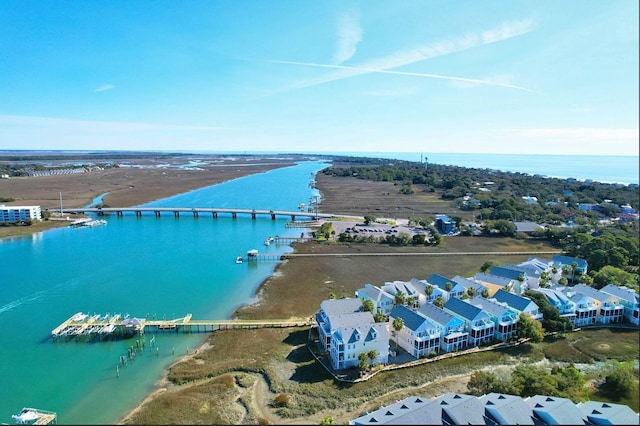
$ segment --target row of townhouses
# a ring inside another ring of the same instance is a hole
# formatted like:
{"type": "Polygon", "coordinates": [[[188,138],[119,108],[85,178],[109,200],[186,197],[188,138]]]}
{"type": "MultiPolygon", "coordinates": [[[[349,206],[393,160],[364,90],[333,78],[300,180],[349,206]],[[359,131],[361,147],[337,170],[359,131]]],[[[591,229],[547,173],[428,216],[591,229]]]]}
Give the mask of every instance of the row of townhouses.
{"type": "Polygon", "coordinates": [[[544,294],[549,302],[577,326],[621,322],[625,319],[638,326],[638,295],[632,290],[611,285],[599,290],[581,284],[570,287],[555,285],[549,288],[541,288],[531,277],[540,277],[541,273],[561,269],[563,265],[572,265],[574,270],[586,273],[588,264],[582,259],[555,255],[553,260],[532,258],[518,265],[493,266],[489,272],[468,278],[457,276],[450,279],[435,273],[426,280],[395,281],[386,283],[381,287],[368,284],[356,291],[356,298],[323,301],[316,316],[320,343],[331,359],[333,369],[342,369],[359,366],[359,353],[375,350],[377,357],[374,363],[387,364],[390,353],[390,336],[396,345],[414,357],[419,358],[477,346],[493,341],[506,341],[516,333],[520,315],[525,314],[538,321],[544,319],[537,304],[518,293],[530,287],[544,294]],[[366,299],[372,302],[374,313],[382,313],[388,321],[375,323],[373,313],[364,311],[363,303],[366,299]],[[396,318],[402,318],[403,328],[397,331],[392,326],[396,318]]]}
{"type": "Polygon", "coordinates": [[[538,395],[524,398],[510,394],[491,393],[477,397],[465,394],[447,393],[434,398],[411,396],[350,421],[348,425],[380,425],[384,424],[407,425],[574,425],[626,425],[639,424],[639,415],[626,405],[595,401],[582,402],[577,404],[566,398],[538,395]]]}

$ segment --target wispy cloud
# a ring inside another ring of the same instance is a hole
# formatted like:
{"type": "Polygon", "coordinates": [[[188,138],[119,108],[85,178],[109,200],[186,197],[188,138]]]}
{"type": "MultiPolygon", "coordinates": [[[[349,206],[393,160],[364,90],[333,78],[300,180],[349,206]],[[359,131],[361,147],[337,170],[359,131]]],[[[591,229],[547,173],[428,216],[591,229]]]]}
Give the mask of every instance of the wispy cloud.
{"type": "Polygon", "coordinates": [[[72,129],[78,131],[86,131],[103,132],[107,131],[114,132],[147,131],[160,130],[200,130],[204,131],[215,130],[233,130],[233,128],[210,126],[179,125],[151,123],[127,122],[96,121],[88,120],[78,120],[52,117],[30,116],[0,115],[0,126],[9,126],[30,128],[35,127],[41,128],[64,129],[72,129]]]}
{"type": "Polygon", "coordinates": [[[489,80],[484,80],[461,77],[436,74],[396,71],[370,68],[334,65],[286,61],[285,61],[271,61],[277,63],[298,65],[345,70],[360,74],[371,73],[375,73],[399,75],[438,79],[448,80],[472,84],[478,84],[503,87],[531,92],[535,92],[534,90],[520,86],[489,80]]]}
{"type": "Polygon", "coordinates": [[[113,85],[109,84],[105,84],[94,89],[93,92],[96,93],[102,92],[114,89],[116,87],[113,85]]]}
{"type": "MultiPolygon", "coordinates": [[[[494,28],[476,33],[471,33],[456,37],[440,40],[427,44],[414,47],[410,49],[395,52],[387,56],[375,59],[356,66],[343,66],[290,61],[280,61],[274,60],[269,62],[276,63],[334,68],[334,70],[318,78],[295,82],[289,89],[297,89],[314,86],[363,74],[381,72],[395,74],[400,72],[392,72],[388,70],[434,58],[505,40],[528,33],[534,29],[533,20],[507,21],[494,28]]],[[[435,78],[440,78],[488,84],[482,80],[469,79],[431,74],[409,73],[402,73],[406,75],[411,75],[435,78]]],[[[531,91],[532,90],[516,86],[492,83],[492,85],[502,86],[531,91]]]]}
{"type": "Polygon", "coordinates": [[[338,45],[333,57],[333,63],[338,64],[342,63],[350,59],[356,53],[357,45],[362,39],[362,29],[359,20],[359,11],[356,9],[350,9],[341,12],[337,18],[337,27],[338,45]]]}

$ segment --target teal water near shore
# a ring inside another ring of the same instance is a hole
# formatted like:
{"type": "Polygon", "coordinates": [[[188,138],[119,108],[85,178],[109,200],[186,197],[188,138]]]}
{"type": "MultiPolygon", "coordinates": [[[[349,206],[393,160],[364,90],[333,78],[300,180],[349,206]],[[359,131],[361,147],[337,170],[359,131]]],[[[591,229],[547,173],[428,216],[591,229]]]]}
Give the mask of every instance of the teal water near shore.
{"type": "MultiPolygon", "coordinates": [[[[266,217],[255,220],[239,215],[236,220],[222,214],[216,219],[203,214],[196,220],[191,215],[152,217],[106,217],[107,225],[91,228],[61,228],[25,237],[0,239],[0,309],[2,361],[0,365],[0,422],[12,423],[11,416],[26,406],[56,411],[62,424],[114,424],[151,391],[167,366],[198,346],[205,339],[203,334],[156,334],[154,349],[150,344],[150,333],[145,336],[146,349],[116,375],[116,365],[131,346],[136,346],[136,338],[97,342],[53,342],[50,337],[51,330],[78,311],[93,314],[119,313],[133,317],[180,318],[191,312],[194,319],[227,319],[239,306],[252,302],[258,285],[272,274],[276,264],[269,262],[235,263],[235,257],[255,248],[262,253],[279,254],[292,250],[289,246],[263,245],[268,236],[299,236],[301,228],[286,229],[288,218],[280,217],[274,221],[266,217]]],[[[144,206],[215,207],[297,210],[300,203],[309,204],[309,198],[318,194],[309,184],[315,173],[325,167],[326,163],[312,161],[243,178],[149,203],[144,206]]]]}

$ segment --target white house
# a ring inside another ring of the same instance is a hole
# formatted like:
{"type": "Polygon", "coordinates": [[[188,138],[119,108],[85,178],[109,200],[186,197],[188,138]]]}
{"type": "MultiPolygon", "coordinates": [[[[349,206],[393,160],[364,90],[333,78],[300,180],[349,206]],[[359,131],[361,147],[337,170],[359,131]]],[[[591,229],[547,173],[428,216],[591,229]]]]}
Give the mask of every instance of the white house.
{"type": "Polygon", "coordinates": [[[367,353],[375,349],[377,356],[373,363],[388,364],[389,346],[389,333],[387,329],[387,323],[375,323],[370,312],[347,314],[332,318],[332,323],[335,327],[330,340],[329,353],[333,368],[339,370],[359,366],[358,356],[362,353],[367,353]]]}
{"type": "Polygon", "coordinates": [[[430,321],[427,317],[404,306],[400,305],[395,307],[389,316],[389,325],[391,333],[396,334],[395,338],[397,345],[416,358],[426,357],[432,352],[439,353],[441,331],[439,326],[430,321]],[[401,330],[396,332],[392,325],[393,321],[397,318],[401,318],[403,322],[403,326],[401,330]]]}
{"type": "Polygon", "coordinates": [[[420,307],[426,303],[433,303],[439,296],[444,301],[448,300],[449,293],[432,284],[428,283],[427,280],[419,280],[415,278],[411,278],[410,282],[419,293],[420,307]]]}
{"type": "Polygon", "coordinates": [[[322,345],[323,349],[328,350],[330,343],[332,333],[335,331],[335,324],[332,324],[332,320],[342,315],[363,312],[363,309],[361,300],[356,298],[347,298],[345,299],[332,299],[321,301],[321,307],[315,318],[318,325],[319,340],[322,345]]]}
{"type": "Polygon", "coordinates": [[[612,284],[609,284],[601,289],[601,292],[618,297],[619,301],[624,307],[624,317],[634,325],[639,325],[639,295],[635,291],[624,286],[616,286],[612,284]]]}
{"type": "Polygon", "coordinates": [[[436,273],[433,273],[427,280],[427,282],[438,287],[442,290],[448,293],[448,298],[443,300],[446,302],[450,298],[458,298],[462,296],[466,290],[465,288],[458,283],[450,279],[436,273]]]}
{"type": "Polygon", "coordinates": [[[409,305],[409,300],[413,300],[412,307],[418,307],[423,299],[421,299],[420,294],[411,282],[400,281],[386,282],[382,288],[383,290],[394,297],[399,294],[403,295],[405,299],[405,304],[409,305]]]}
{"type": "Polygon", "coordinates": [[[583,284],[578,284],[573,287],[572,290],[579,294],[582,294],[593,299],[597,308],[598,308],[597,321],[603,324],[614,323],[621,323],[624,315],[624,307],[620,302],[618,297],[598,290],[583,284]]]}
{"type": "Polygon", "coordinates": [[[24,222],[28,220],[42,220],[41,206],[5,206],[3,203],[0,207],[0,222],[7,222],[11,223],[20,222],[24,222]]]}

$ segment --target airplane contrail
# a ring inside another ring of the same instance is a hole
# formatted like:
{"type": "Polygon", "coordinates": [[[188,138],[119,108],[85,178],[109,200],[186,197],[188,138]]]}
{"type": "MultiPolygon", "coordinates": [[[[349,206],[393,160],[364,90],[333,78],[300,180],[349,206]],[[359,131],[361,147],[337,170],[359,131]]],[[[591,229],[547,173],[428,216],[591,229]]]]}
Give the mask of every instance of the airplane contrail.
{"type": "Polygon", "coordinates": [[[538,93],[531,89],[510,84],[462,77],[450,76],[435,74],[397,71],[349,66],[300,62],[271,60],[270,63],[276,63],[307,66],[323,68],[338,69],[360,71],[363,73],[378,73],[410,76],[459,81],[502,87],[525,91],[534,93],[538,93]]]}

